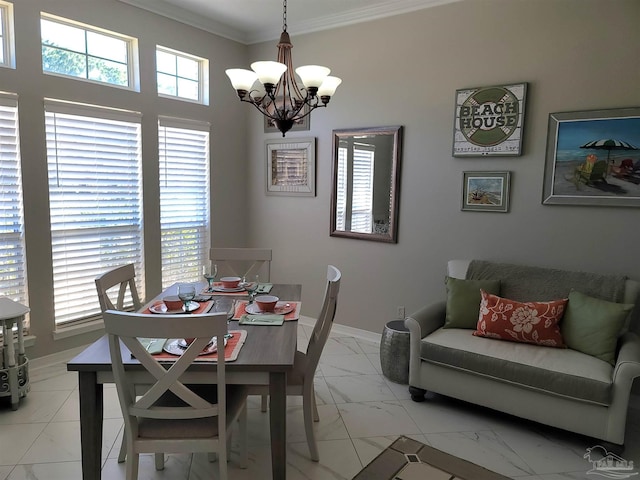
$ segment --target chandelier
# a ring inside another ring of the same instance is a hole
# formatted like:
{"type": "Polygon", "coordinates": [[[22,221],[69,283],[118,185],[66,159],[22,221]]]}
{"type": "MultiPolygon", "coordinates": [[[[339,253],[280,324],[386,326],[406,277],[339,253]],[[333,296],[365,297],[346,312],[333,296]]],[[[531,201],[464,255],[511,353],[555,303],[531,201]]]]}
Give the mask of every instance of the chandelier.
{"type": "Polygon", "coordinates": [[[330,68],[316,65],[306,65],[293,69],[291,50],[292,46],[287,29],[287,0],[283,1],[283,30],[279,40],[277,61],[258,61],[251,64],[251,70],[241,69],[227,69],[226,73],[229,78],[241,101],[250,103],[273,122],[284,137],[294,124],[307,116],[318,107],[326,107],[341,81],[338,77],[329,76],[330,68]],[[295,73],[299,78],[303,86],[298,83],[295,73]]]}

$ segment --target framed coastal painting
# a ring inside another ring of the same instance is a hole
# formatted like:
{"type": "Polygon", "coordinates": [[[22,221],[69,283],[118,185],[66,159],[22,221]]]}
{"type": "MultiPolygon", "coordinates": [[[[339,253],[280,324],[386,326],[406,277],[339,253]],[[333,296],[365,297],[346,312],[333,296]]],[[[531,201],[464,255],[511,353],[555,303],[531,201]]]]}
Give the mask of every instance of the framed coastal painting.
{"type": "Polygon", "coordinates": [[[522,154],[522,144],[527,82],[509,85],[463,89],[456,92],[454,123],[453,156],[458,157],[483,156],[518,156],[522,154]]]}
{"type": "Polygon", "coordinates": [[[312,138],[294,138],[266,141],[267,158],[266,167],[266,195],[303,196],[315,196],[316,189],[315,184],[315,162],[316,139],[312,138]]]}
{"type": "Polygon", "coordinates": [[[462,211],[473,211],[496,212],[506,213],[509,209],[510,182],[511,172],[505,171],[496,172],[492,171],[485,171],[483,172],[463,172],[463,182],[462,211]]]}
{"type": "Polygon", "coordinates": [[[542,204],[640,207],[640,107],[603,110],[551,113],[549,118],[542,204]]]}

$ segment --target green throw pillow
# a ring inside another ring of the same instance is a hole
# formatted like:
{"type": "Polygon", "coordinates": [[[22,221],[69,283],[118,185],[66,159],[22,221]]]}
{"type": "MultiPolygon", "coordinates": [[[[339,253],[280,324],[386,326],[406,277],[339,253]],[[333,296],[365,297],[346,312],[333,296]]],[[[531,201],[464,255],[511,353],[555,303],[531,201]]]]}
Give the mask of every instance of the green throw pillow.
{"type": "Polygon", "coordinates": [[[629,313],[633,308],[634,304],[619,304],[588,296],[577,291],[570,291],[569,300],[565,314],[561,322],[561,333],[566,345],[570,348],[595,357],[615,365],[617,340],[629,313]]]}
{"type": "Polygon", "coordinates": [[[464,280],[451,277],[446,277],[447,298],[446,313],[444,328],[457,328],[476,329],[479,316],[479,310],[481,298],[481,289],[487,292],[498,296],[500,292],[500,280],[464,280]]]}

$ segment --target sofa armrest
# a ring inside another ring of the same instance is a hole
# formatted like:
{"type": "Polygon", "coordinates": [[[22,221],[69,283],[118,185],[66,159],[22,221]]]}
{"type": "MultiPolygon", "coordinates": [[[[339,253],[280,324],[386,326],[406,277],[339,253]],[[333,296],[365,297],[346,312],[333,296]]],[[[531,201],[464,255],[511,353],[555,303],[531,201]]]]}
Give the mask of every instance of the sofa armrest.
{"type": "Polygon", "coordinates": [[[415,334],[419,340],[444,325],[446,310],[446,301],[439,301],[426,306],[414,313],[405,319],[405,325],[410,331],[412,336],[415,334]]]}
{"type": "Polygon", "coordinates": [[[446,310],[446,301],[439,301],[426,306],[406,318],[404,322],[410,333],[410,351],[409,374],[409,385],[416,387],[420,387],[419,380],[420,358],[420,347],[421,339],[428,335],[437,329],[444,325],[446,310]]]}
{"type": "Polygon", "coordinates": [[[622,384],[627,383],[630,389],[634,378],[640,377],[640,338],[634,333],[628,332],[620,340],[621,344],[613,374],[613,380],[614,384],[622,384]]]}

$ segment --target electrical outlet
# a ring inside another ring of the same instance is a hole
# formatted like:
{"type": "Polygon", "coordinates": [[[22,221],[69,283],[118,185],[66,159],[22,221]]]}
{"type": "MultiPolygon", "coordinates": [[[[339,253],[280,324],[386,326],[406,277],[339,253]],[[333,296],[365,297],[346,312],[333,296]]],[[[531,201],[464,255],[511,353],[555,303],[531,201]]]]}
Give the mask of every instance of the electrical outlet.
{"type": "Polygon", "coordinates": [[[398,306],[397,309],[397,318],[400,319],[405,319],[405,306],[398,306]]]}

